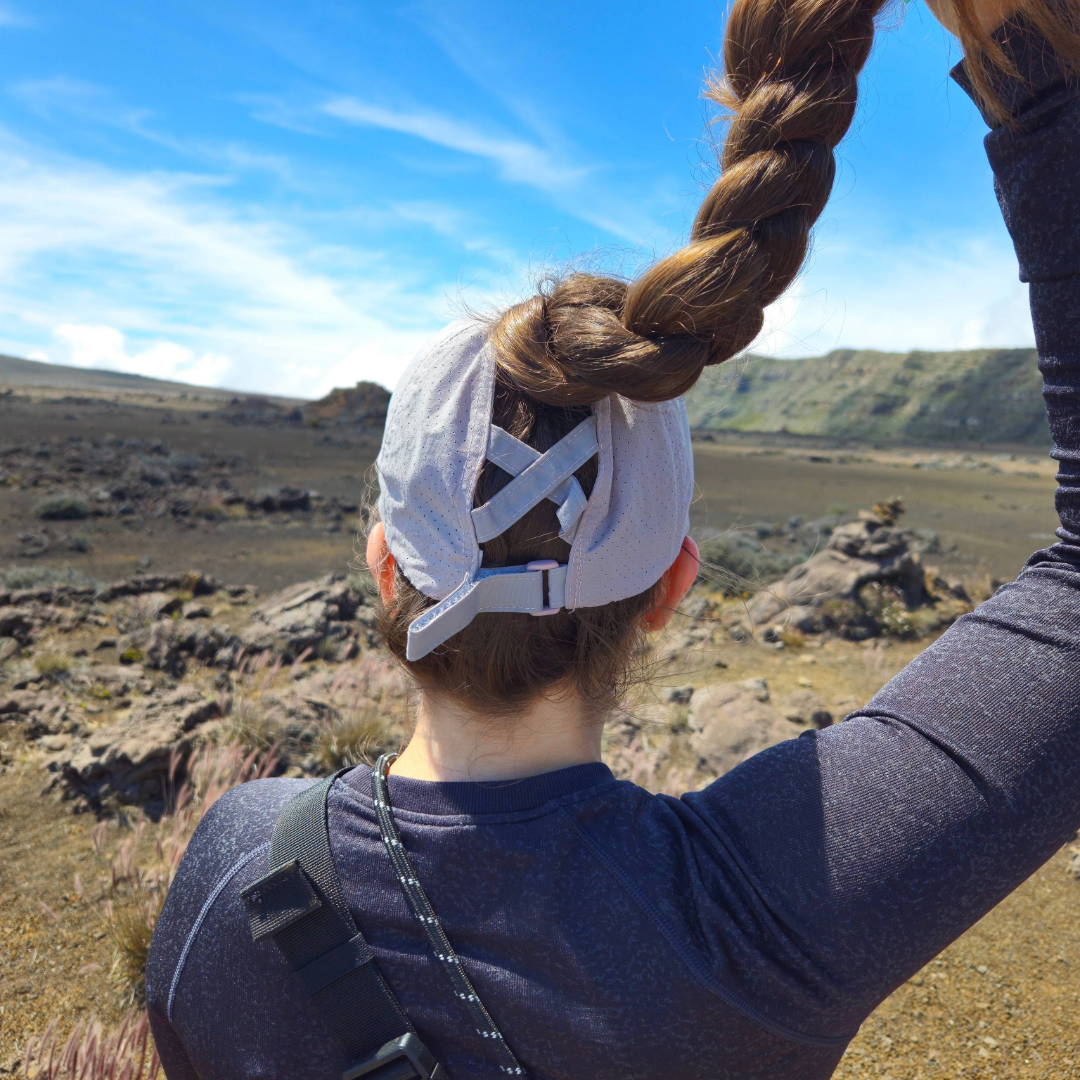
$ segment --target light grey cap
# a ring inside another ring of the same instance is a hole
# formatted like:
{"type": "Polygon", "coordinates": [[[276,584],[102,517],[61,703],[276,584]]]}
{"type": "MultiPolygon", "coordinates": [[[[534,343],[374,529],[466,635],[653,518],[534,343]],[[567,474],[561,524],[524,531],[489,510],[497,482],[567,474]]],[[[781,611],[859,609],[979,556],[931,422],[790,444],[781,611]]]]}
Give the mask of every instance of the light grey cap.
{"type": "Polygon", "coordinates": [[[392,395],[377,465],[380,484],[379,508],[389,548],[407,579],[424,594],[440,601],[410,625],[407,659],[419,659],[467,625],[478,611],[523,611],[539,615],[563,608],[596,607],[636,595],[653,586],[675,560],[689,528],[689,508],[693,493],[693,460],[684,400],[642,405],[612,394],[594,404],[591,416],[542,456],[491,423],[496,364],[483,325],[465,319],[449,326],[413,360],[392,395]],[[549,563],[482,570],[480,542],[498,534],[546,497],[557,504],[561,535],[571,543],[569,562],[563,567],[549,563]],[[485,506],[474,509],[474,496],[481,469],[489,459],[516,477],[485,506]],[[572,474],[594,454],[598,455],[598,477],[587,501],[572,474]]]}

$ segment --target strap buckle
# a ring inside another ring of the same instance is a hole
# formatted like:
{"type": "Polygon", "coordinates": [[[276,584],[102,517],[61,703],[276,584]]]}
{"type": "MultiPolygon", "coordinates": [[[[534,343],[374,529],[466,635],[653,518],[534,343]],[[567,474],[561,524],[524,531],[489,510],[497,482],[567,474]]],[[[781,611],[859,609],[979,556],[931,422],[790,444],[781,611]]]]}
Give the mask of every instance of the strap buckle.
{"type": "Polygon", "coordinates": [[[525,568],[526,572],[544,571],[543,586],[543,602],[546,606],[540,610],[531,612],[533,616],[544,616],[558,614],[563,608],[551,605],[547,572],[551,570],[560,569],[559,561],[552,559],[530,561],[525,568]]]}
{"type": "Polygon", "coordinates": [[[414,1032],[407,1033],[387,1042],[375,1052],[352,1063],[342,1075],[342,1080],[357,1080],[362,1077],[367,1077],[371,1080],[447,1080],[446,1072],[414,1032]]]}

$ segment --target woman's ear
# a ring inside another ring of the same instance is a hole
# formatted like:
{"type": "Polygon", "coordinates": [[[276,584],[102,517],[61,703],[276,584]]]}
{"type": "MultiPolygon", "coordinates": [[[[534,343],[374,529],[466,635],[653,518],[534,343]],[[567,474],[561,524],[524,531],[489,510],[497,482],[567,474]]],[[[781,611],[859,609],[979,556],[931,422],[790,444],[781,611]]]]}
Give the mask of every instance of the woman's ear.
{"type": "Polygon", "coordinates": [[[394,583],[396,560],[389,550],[385,537],[383,522],[377,522],[369,534],[366,549],[366,560],[370,571],[375,579],[383,605],[388,604],[394,596],[394,583]]]}
{"type": "Polygon", "coordinates": [[[664,628],[669,622],[676,608],[696,580],[700,563],[700,555],[696,543],[688,536],[683,540],[680,552],[662,580],[661,594],[657,604],[643,615],[641,621],[642,628],[647,631],[655,631],[664,628]]]}

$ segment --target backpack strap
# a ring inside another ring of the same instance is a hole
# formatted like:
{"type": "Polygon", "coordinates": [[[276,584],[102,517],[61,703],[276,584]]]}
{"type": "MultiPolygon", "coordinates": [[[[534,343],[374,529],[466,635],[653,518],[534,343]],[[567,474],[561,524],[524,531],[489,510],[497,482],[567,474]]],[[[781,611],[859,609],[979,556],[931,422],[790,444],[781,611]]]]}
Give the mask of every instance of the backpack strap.
{"type": "Polygon", "coordinates": [[[254,941],[272,938],[351,1061],[342,1080],[446,1080],[446,1074],[421,1041],[375,962],[372,950],[357,927],[346,902],[332,858],[327,825],[327,799],[332,784],[344,770],[314,784],[283,806],[271,839],[268,874],[241,891],[254,941]]]}

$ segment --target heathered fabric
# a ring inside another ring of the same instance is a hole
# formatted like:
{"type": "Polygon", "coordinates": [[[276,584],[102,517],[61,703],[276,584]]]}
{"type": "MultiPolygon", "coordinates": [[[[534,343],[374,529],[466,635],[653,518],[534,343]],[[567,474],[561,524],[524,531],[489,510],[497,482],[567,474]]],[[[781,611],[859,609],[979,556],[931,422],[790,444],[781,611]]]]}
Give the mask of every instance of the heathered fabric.
{"type": "MultiPolygon", "coordinates": [[[[1004,211],[1031,294],[1049,415],[1061,469],[1058,544],[1033,555],[1021,576],[948,631],[844,724],[772,747],[683,800],[650,795],[595,763],[504,784],[430,783],[390,776],[390,791],[403,841],[471,980],[533,1080],[691,1080],[709,1078],[817,1080],[828,1077],[861,1022],[883,998],[1029,876],[1080,826],[1080,165],[1080,104],[1037,43],[1011,46],[1034,89],[1005,86],[1020,125],[993,131],[986,141],[1004,211]]],[[[266,870],[266,847],[278,809],[305,782],[267,779],[242,786],[218,802],[197,831],[157,926],[146,975],[151,1021],[169,1080],[257,1077],[333,1080],[346,1063],[271,942],[252,945],[238,892],[266,870]]],[[[330,798],[330,823],[335,860],[354,915],[413,1022],[454,1079],[501,1075],[451,995],[392,874],[375,825],[365,768],[339,779],[330,798]]]]}

